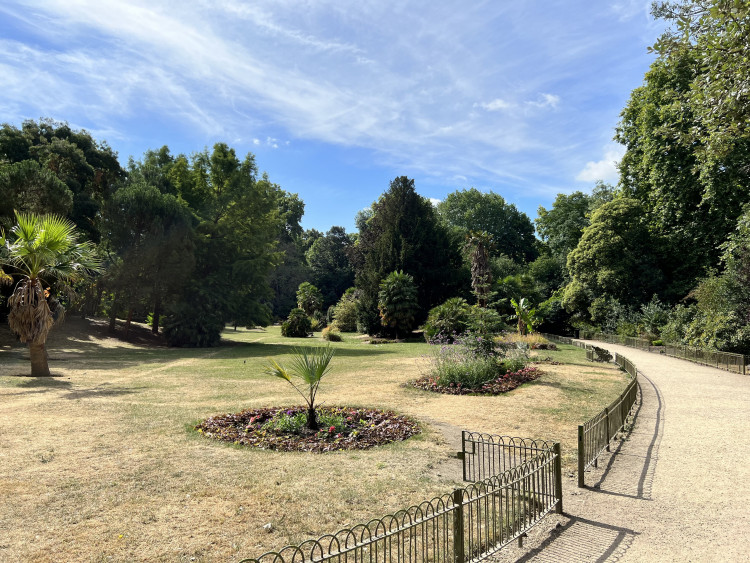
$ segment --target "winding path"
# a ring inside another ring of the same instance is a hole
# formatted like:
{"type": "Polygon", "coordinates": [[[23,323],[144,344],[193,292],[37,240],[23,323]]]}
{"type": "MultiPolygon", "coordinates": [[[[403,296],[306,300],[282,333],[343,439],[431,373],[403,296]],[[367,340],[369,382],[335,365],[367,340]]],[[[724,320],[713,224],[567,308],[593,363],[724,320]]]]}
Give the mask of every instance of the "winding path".
{"type": "Polygon", "coordinates": [[[673,358],[621,346],[596,342],[596,345],[624,355],[635,363],[640,373],[641,398],[634,428],[610,455],[600,458],[599,468],[586,473],[586,489],[577,489],[575,480],[571,475],[564,484],[564,516],[548,518],[549,522],[532,531],[524,547],[507,549],[494,561],[576,562],[633,561],[691,561],[750,561],[750,375],[739,375],[673,358]]]}

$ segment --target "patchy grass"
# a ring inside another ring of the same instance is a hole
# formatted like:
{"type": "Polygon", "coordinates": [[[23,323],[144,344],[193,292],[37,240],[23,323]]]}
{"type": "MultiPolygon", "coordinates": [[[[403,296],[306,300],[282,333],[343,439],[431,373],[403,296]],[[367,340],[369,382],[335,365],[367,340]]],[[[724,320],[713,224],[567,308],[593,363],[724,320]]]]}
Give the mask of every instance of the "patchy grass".
{"type": "Polygon", "coordinates": [[[89,324],[72,318],[51,333],[49,349],[53,379],[19,377],[30,372],[27,351],[0,327],[0,528],[0,561],[90,560],[95,561],[234,561],[391,512],[450,490],[459,477],[460,462],[452,459],[460,429],[561,440],[565,459],[570,468],[575,458],[576,426],[612,400],[624,387],[625,375],[612,367],[585,362],[582,349],[562,346],[560,352],[540,351],[538,355],[586,366],[542,364],[543,376],[506,394],[492,397],[441,395],[403,386],[421,375],[429,345],[420,342],[369,344],[349,333],[337,344],[332,373],[323,380],[319,396],[323,404],[395,410],[423,422],[422,435],[373,450],[319,454],[272,452],[234,446],[207,439],[192,429],[198,421],[212,415],[301,402],[291,387],[261,372],[266,356],[287,362],[295,345],[326,344],[320,339],[281,339],[278,329],[226,331],[222,347],[196,350],[173,349],[111,339],[89,324]],[[267,522],[274,526],[270,533],[262,528],[267,522]]]}

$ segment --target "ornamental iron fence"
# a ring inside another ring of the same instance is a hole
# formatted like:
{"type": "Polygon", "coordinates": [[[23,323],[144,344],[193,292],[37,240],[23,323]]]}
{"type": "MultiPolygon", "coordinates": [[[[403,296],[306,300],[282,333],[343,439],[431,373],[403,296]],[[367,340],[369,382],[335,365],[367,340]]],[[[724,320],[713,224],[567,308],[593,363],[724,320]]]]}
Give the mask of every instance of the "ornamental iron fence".
{"type": "Polygon", "coordinates": [[[683,359],[696,363],[713,367],[740,374],[747,374],[748,366],[750,362],[747,355],[698,348],[675,344],[666,344],[662,346],[652,346],[648,340],[603,333],[599,333],[580,331],[580,339],[594,340],[622,345],[659,353],[672,357],[683,359]]]}
{"type": "Polygon", "coordinates": [[[478,481],[450,493],[369,522],[274,552],[268,552],[256,558],[245,559],[242,563],[306,563],[310,562],[395,563],[455,563],[481,560],[517,539],[520,543],[526,532],[553,509],[562,514],[562,484],[560,443],[496,436],[463,431],[462,450],[458,456],[464,462],[464,479],[478,477],[478,481]],[[488,474],[502,468],[500,474],[488,474]]]}
{"type": "MultiPolygon", "coordinates": [[[[610,452],[610,443],[625,426],[629,415],[637,400],[638,386],[637,369],[633,363],[622,355],[615,354],[614,362],[628,373],[632,378],[625,390],[608,406],[582,425],[578,425],[578,487],[585,487],[584,472],[590,465],[598,466],[598,458],[605,450],[610,452]]],[[[589,350],[587,347],[587,358],[589,350]]]]}

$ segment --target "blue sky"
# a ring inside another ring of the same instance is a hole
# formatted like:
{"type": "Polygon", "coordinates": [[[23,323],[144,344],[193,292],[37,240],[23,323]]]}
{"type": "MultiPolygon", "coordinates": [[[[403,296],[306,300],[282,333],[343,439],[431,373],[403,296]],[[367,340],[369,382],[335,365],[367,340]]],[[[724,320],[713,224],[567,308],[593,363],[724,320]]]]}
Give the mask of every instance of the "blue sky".
{"type": "Polygon", "coordinates": [[[4,0],[0,6],[0,121],[20,125],[23,119],[49,117],[86,129],[118,151],[122,163],[165,144],[175,153],[190,153],[223,140],[240,154],[255,153],[259,167],[287,191],[299,193],[307,205],[303,226],[324,231],[334,224],[354,230],[354,214],[377,198],[397,175],[413,177],[419,194],[437,200],[458,189],[473,187],[500,194],[534,219],[539,204],[549,207],[557,193],[591,189],[597,179],[616,182],[615,162],[623,150],[611,141],[615,125],[632,89],[640,85],[652,58],[646,51],[664,27],[649,16],[650,1],[551,1],[257,0],[116,1],[98,0],[4,0]]]}

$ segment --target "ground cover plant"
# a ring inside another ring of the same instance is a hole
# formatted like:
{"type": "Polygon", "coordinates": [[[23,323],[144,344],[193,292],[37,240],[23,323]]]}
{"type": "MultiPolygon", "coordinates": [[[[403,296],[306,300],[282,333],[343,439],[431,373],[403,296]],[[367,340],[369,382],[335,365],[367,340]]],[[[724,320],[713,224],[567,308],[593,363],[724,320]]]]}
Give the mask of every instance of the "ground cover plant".
{"type": "Polygon", "coordinates": [[[144,325],[134,325],[129,343],[106,336],[106,321],[94,323],[69,316],[63,330],[50,332],[50,378],[28,378],[28,352],[4,326],[0,326],[0,452],[3,473],[0,477],[0,560],[21,561],[234,561],[389,513],[451,490],[460,480],[460,464],[454,457],[460,443],[460,429],[561,440],[566,469],[575,467],[576,425],[596,413],[622,391],[626,375],[610,366],[586,362],[581,349],[562,345],[558,351],[545,351],[540,378],[500,396],[460,396],[428,393],[402,385],[420,376],[428,346],[424,341],[372,346],[347,333],[343,342],[330,344],[336,349],[335,369],[324,382],[321,409],[339,405],[392,411],[422,423],[422,433],[405,441],[361,451],[336,451],[323,454],[260,450],[207,439],[193,427],[211,415],[302,403],[295,390],[262,373],[269,356],[286,365],[296,345],[327,345],[321,338],[282,338],[278,327],[265,330],[225,330],[221,346],[207,349],[168,348],[139,337],[144,325]]]}

